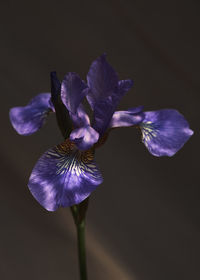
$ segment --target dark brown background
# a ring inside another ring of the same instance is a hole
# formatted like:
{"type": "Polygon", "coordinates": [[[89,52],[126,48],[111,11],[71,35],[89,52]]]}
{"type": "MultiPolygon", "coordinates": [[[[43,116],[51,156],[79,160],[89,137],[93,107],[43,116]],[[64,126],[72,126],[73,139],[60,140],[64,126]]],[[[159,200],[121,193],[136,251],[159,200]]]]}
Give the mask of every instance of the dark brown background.
{"type": "Polygon", "coordinates": [[[54,213],[48,213],[35,201],[28,191],[27,182],[31,171],[39,156],[45,151],[62,140],[53,115],[42,130],[30,137],[19,137],[12,128],[8,119],[8,111],[10,107],[24,105],[37,93],[50,91],[49,72],[56,69],[60,78],[69,71],[77,71],[84,79],[92,61],[103,52],[107,52],[109,61],[118,72],[121,78],[133,78],[136,84],[119,105],[121,109],[144,104],[147,111],[164,108],[175,108],[181,111],[190,123],[195,134],[180,152],[172,158],[155,158],[147,152],[140,140],[139,132],[131,128],[115,130],[110,136],[108,142],[97,153],[96,158],[104,176],[104,183],[93,193],[88,214],[87,244],[88,248],[89,280],[122,280],[200,280],[199,223],[200,210],[199,175],[199,141],[200,47],[200,9],[198,1],[156,1],[130,1],[117,0],[87,1],[1,1],[0,10],[1,66],[1,142],[0,151],[1,155],[0,220],[0,279],[5,280],[17,279],[42,280],[65,279],[78,280],[76,247],[73,223],[68,209],[62,209],[54,213]]]}

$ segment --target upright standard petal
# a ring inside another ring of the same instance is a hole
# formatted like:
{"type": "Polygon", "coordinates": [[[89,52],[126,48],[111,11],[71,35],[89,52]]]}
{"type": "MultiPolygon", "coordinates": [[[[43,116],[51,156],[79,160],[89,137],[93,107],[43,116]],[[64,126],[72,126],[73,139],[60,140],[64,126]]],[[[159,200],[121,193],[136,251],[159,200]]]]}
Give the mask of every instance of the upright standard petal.
{"type": "Polygon", "coordinates": [[[87,99],[92,109],[94,109],[95,104],[99,102],[100,100],[104,99],[113,94],[113,92],[116,92],[118,87],[118,76],[114,69],[111,66],[106,60],[106,56],[107,55],[103,54],[94,61],[92,63],[89,70],[87,77],[87,81],[89,88],[88,92],[87,93],[87,99]]]}
{"type": "Polygon", "coordinates": [[[99,133],[94,130],[90,125],[84,127],[78,128],[72,131],[70,135],[70,140],[74,142],[79,150],[87,150],[89,149],[98,141],[99,137],[99,133]]]}
{"type": "Polygon", "coordinates": [[[85,93],[84,89],[88,88],[87,87],[87,86],[80,78],[76,73],[70,72],[65,76],[61,86],[61,98],[64,104],[69,111],[70,112],[74,114],[75,114],[78,107],[85,95],[85,93]]]}
{"type": "Polygon", "coordinates": [[[185,143],[190,137],[194,132],[189,128],[189,124],[185,119],[182,114],[175,110],[171,109],[162,109],[164,110],[153,111],[144,113],[145,117],[143,121],[140,125],[143,137],[143,142],[151,154],[158,157],[163,156],[173,156],[185,143]]]}
{"type": "Polygon", "coordinates": [[[33,170],[29,180],[28,186],[32,194],[35,198],[43,207],[49,211],[54,211],[60,207],[66,207],[78,204],[88,197],[91,193],[103,180],[100,172],[95,163],[93,158],[94,156],[91,151],[81,152],[76,149],[75,145],[68,140],[67,140],[62,144],[57,146],[49,150],[43,154],[36,164],[33,170]]]}
{"type": "Polygon", "coordinates": [[[95,130],[99,132],[100,135],[103,135],[106,130],[109,126],[111,120],[116,108],[124,95],[133,85],[133,81],[131,80],[121,80],[123,81],[119,81],[117,90],[111,95],[95,104],[94,111],[94,121],[93,126],[95,130]]]}
{"type": "Polygon", "coordinates": [[[142,111],[143,110],[143,106],[139,106],[139,107],[132,108],[125,111],[116,111],[113,115],[109,126],[110,128],[123,127],[127,127],[131,126],[136,125],[142,122],[144,118],[144,115],[142,111]]]}
{"type": "Polygon", "coordinates": [[[10,120],[14,129],[21,135],[30,135],[32,134],[41,128],[45,122],[47,116],[49,112],[54,110],[54,108],[51,102],[50,101],[51,97],[51,93],[41,93],[33,98],[29,103],[27,106],[21,107],[15,107],[11,109],[10,108],[9,117],[10,115],[10,120]]]}

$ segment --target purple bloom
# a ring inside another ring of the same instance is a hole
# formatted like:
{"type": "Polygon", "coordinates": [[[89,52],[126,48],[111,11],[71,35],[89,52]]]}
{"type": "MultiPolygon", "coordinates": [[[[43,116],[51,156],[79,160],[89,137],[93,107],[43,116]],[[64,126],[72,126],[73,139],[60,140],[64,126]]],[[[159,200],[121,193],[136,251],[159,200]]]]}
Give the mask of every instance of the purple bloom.
{"type": "Polygon", "coordinates": [[[38,202],[45,208],[50,211],[54,211],[59,207],[65,207],[78,204],[88,197],[91,193],[103,180],[100,172],[94,160],[94,149],[104,142],[105,137],[112,128],[134,126],[139,126],[141,129],[143,142],[151,154],[155,156],[172,156],[183,146],[193,133],[184,117],[177,110],[167,109],[150,112],[143,112],[143,106],[131,108],[125,111],[115,111],[121,99],[125,94],[133,85],[132,80],[119,80],[118,76],[114,69],[109,65],[104,54],[98,58],[92,63],[87,76],[87,84],[75,73],[71,72],[66,75],[61,84],[58,79],[55,72],[51,72],[51,94],[41,94],[37,96],[25,107],[17,107],[10,110],[10,119],[13,126],[19,134],[28,135],[37,131],[43,124],[47,115],[50,111],[56,113],[57,120],[63,134],[66,139],[64,143],[53,148],[44,153],[35,165],[29,180],[28,186],[31,192],[38,202]],[[82,103],[86,96],[93,113],[93,117],[91,122],[82,103]],[[67,125],[70,118],[71,125],[67,125]]]}

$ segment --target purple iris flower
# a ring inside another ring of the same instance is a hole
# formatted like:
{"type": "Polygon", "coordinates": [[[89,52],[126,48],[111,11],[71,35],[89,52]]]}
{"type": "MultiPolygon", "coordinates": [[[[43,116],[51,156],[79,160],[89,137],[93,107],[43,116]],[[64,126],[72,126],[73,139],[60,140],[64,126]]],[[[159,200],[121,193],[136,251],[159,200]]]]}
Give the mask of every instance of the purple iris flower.
{"type": "Polygon", "coordinates": [[[184,117],[178,111],[171,109],[166,109],[149,112],[143,112],[143,106],[132,108],[125,111],[115,111],[121,99],[125,94],[133,85],[133,81],[128,79],[120,81],[116,72],[106,60],[106,56],[102,55],[91,64],[87,77],[87,83],[82,80],[78,74],[71,72],[66,75],[61,84],[58,79],[55,72],[51,72],[51,83],[52,81],[51,93],[44,93],[37,95],[26,107],[15,107],[10,110],[10,120],[15,130],[22,135],[29,135],[37,131],[45,122],[46,118],[51,111],[56,113],[58,123],[67,123],[70,119],[71,125],[66,125],[62,130],[65,140],[63,143],[52,148],[43,154],[34,167],[29,180],[28,186],[31,192],[38,202],[45,208],[50,211],[55,211],[57,208],[70,206],[78,204],[88,197],[97,186],[102,183],[103,179],[94,159],[95,148],[99,146],[105,137],[113,128],[122,127],[135,126],[140,127],[142,134],[142,140],[145,145],[151,154],[155,156],[172,156],[183,146],[193,133],[184,117]],[[86,98],[91,107],[93,116],[91,121],[85,110],[82,102],[86,98]]]}

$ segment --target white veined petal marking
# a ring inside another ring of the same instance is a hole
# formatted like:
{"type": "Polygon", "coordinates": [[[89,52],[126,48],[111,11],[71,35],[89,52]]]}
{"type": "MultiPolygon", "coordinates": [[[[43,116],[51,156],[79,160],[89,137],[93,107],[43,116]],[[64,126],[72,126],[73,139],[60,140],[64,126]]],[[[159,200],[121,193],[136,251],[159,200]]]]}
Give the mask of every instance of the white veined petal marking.
{"type": "Polygon", "coordinates": [[[55,148],[48,151],[47,155],[48,159],[53,157],[57,162],[56,164],[57,168],[56,174],[59,175],[63,175],[67,173],[70,174],[75,174],[78,178],[81,174],[81,176],[88,176],[95,178],[99,177],[99,172],[96,166],[93,161],[93,153],[90,151],[82,152],[76,149],[74,145],[69,142],[67,142],[60,145],[55,148]]]}
{"type": "Polygon", "coordinates": [[[145,143],[149,142],[152,138],[157,136],[158,129],[155,126],[151,121],[149,121],[144,123],[143,123],[140,125],[142,133],[142,139],[144,143],[145,143]]]}

